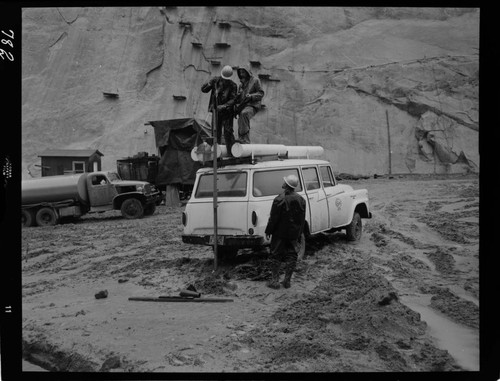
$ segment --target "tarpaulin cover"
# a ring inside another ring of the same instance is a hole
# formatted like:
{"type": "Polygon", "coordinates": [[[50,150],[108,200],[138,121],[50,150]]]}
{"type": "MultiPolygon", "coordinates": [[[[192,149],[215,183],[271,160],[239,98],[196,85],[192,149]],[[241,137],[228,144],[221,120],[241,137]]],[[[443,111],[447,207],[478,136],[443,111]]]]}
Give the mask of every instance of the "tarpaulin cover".
{"type": "Polygon", "coordinates": [[[202,137],[211,137],[211,126],[203,120],[191,118],[184,118],[182,119],[176,119],[148,122],[154,127],[156,145],[159,149],[161,154],[161,158],[158,165],[158,174],[156,180],[156,185],[179,184],[185,184],[190,185],[194,184],[196,172],[201,166],[200,163],[192,160],[190,154],[192,149],[203,142],[202,137]]]}

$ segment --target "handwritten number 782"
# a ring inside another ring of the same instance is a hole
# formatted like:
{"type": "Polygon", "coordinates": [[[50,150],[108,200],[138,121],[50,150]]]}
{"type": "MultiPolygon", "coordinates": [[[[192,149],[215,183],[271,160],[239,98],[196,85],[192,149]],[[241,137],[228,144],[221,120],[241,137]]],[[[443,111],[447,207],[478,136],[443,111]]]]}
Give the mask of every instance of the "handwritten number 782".
{"type": "MultiPolygon", "coordinates": [[[[14,39],[14,34],[12,30],[9,30],[10,34],[9,34],[2,30],[1,33],[10,38],[8,39],[1,39],[1,41],[0,41],[2,44],[10,46],[12,48],[14,47],[12,41],[10,41],[14,39]]],[[[0,56],[3,60],[4,58],[4,54],[10,61],[14,61],[14,58],[12,54],[2,49],[0,49],[0,56]]]]}

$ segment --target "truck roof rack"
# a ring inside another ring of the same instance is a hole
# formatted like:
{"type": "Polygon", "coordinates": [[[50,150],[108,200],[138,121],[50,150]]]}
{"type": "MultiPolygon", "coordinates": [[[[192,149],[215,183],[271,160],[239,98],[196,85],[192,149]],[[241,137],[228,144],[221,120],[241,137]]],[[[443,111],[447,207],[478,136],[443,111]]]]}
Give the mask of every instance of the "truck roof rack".
{"type": "MultiPolygon", "coordinates": [[[[287,159],[287,156],[275,155],[261,155],[253,157],[242,157],[238,158],[232,157],[217,158],[217,167],[222,168],[229,165],[248,164],[255,164],[261,162],[287,159]]],[[[202,167],[213,167],[213,160],[203,162],[202,167]]]]}

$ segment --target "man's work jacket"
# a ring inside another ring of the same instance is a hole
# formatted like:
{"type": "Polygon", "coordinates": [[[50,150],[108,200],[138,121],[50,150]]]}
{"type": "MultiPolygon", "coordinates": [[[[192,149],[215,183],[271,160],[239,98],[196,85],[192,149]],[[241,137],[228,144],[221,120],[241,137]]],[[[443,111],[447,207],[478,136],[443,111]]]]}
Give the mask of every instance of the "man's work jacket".
{"type": "Polygon", "coordinates": [[[265,231],[265,235],[272,235],[272,238],[279,238],[292,241],[295,240],[299,240],[304,228],[306,205],[304,198],[292,190],[286,189],[283,193],[279,194],[274,200],[272,205],[269,219],[265,231]]]}
{"type": "Polygon", "coordinates": [[[248,93],[252,99],[246,105],[252,106],[258,110],[261,108],[261,101],[265,94],[263,90],[259,79],[253,76],[249,70],[242,66],[239,70],[244,70],[248,73],[249,77],[248,83],[243,84],[242,82],[238,87],[238,94],[237,103],[241,103],[245,98],[248,93]]]}
{"type": "Polygon", "coordinates": [[[227,116],[232,118],[232,112],[237,93],[237,87],[236,83],[231,80],[224,80],[221,76],[211,78],[208,82],[207,82],[202,85],[201,90],[203,93],[207,93],[211,90],[211,94],[208,109],[209,113],[213,111],[215,107],[215,103],[216,89],[218,94],[217,101],[217,106],[223,106],[224,111],[220,113],[224,115],[229,114],[227,116]]]}

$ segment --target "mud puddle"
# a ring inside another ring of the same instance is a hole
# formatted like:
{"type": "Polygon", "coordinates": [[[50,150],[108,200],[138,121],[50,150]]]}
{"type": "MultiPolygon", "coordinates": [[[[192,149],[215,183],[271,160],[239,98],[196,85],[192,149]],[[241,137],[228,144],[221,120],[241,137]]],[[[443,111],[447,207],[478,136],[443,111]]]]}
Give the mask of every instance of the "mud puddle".
{"type": "Polygon", "coordinates": [[[22,371],[25,372],[47,372],[49,371],[39,366],[29,362],[25,360],[23,360],[22,363],[22,371]]]}
{"type": "Polygon", "coordinates": [[[453,322],[440,313],[435,311],[429,307],[431,296],[401,296],[401,302],[414,311],[420,313],[421,319],[427,323],[429,333],[435,340],[435,344],[440,348],[448,351],[451,355],[463,369],[471,371],[479,371],[479,338],[476,330],[453,322]]]}

